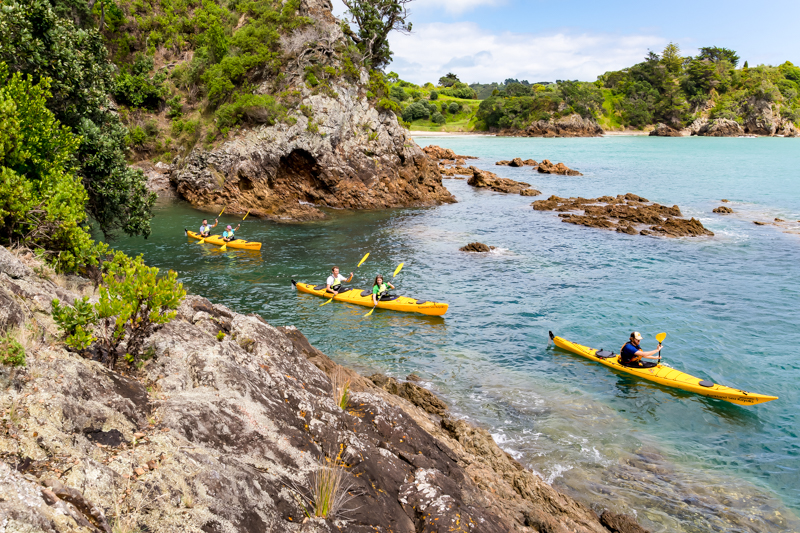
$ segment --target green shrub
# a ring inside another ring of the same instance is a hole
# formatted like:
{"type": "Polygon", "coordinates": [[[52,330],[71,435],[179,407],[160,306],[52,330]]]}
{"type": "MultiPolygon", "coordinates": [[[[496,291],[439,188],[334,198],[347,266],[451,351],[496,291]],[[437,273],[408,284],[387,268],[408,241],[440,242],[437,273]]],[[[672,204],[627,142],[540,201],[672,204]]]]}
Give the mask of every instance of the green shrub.
{"type": "Polygon", "coordinates": [[[25,357],[25,351],[23,346],[12,336],[11,332],[6,332],[4,336],[0,337],[0,365],[15,367],[18,366],[25,366],[26,362],[25,357]]]}
{"type": "Polygon", "coordinates": [[[409,97],[408,93],[401,87],[396,85],[390,88],[390,96],[400,102],[406,101],[409,97]]]}
{"type": "Polygon", "coordinates": [[[286,115],[287,109],[271,95],[237,94],[231,102],[223,105],[216,111],[217,125],[219,129],[228,128],[243,122],[271,125],[283,119],[286,115]]]}
{"type": "Polygon", "coordinates": [[[176,95],[167,101],[168,110],[167,113],[167,117],[173,119],[179,117],[183,115],[183,110],[182,99],[180,95],[176,95]]]}
{"type": "Polygon", "coordinates": [[[126,360],[134,364],[141,353],[145,337],[151,333],[153,325],[167,323],[175,317],[177,308],[186,293],[181,284],[177,280],[177,273],[170,271],[166,276],[159,276],[159,268],[145,266],[142,256],[131,258],[121,252],[115,252],[112,259],[102,264],[105,270],[98,303],[91,306],[85,299],[76,301],[76,305],[71,307],[61,306],[57,299],[53,301],[54,317],[65,335],[68,344],[77,349],[86,349],[95,339],[86,332],[98,324],[99,346],[103,361],[110,367],[114,366],[119,356],[119,345],[126,339],[126,360]]]}
{"type": "Polygon", "coordinates": [[[451,114],[455,114],[459,112],[461,108],[459,104],[455,102],[451,102],[448,108],[449,113],[451,114]]]}
{"type": "Polygon", "coordinates": [[[125,105],[155,110],[160,107],[166,95],[166,89],[163,84],[166,75],[162,72],[152,77],[148,77],[148,73],[153,69],[153,59],[140,54],[131,66],[117,77],[113,94],[118,103],[125,105]]]}
{"type": "Polygon", "coordinates": [[[427,119],[430,115],[430,108],[422,102],[415,102],[406,107],[402,112],[402,117],[404,121],[409,122],[420,119],[427,119]]]}
{"type": "Polygon", "coordinates": [[[436,124],[437,124],[441,125],[446,123],[446,119],[445,118],[441,113],[437,112],[432,115],[431,120],[436,124]]]}
{"type": "Polygon", "coordinates": [[[430,100],[434,101],[438,99],[439,97],[439,93],[437,92],[438,91],[432,90],[429,96],[430,100]]]}

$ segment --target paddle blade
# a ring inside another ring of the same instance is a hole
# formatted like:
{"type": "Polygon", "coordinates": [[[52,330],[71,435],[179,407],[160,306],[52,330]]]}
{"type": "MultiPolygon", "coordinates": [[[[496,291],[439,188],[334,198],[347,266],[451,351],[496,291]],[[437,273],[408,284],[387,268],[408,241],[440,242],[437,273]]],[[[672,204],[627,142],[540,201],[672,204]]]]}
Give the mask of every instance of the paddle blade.
{"type": "Polygon", "coordinates": [[[205,241],[205,239],[202,239],[198,241],[197,244],[203,244],[205,241]]]}
{"type": "Polygon", "coordinates": [[[376,307],[373,307],[368,313],[363,316],[367,317],[370,316],[374,311],[376,307]]]}
{"type": "Polygon", "coordinates": [[[358,268],[359,267],[366,261],[370,254],[371,253],[367,253],[358,264],[358,268]]]}
{"type": "Polygon", "coordinates": [[[396,277],[397,275],[402,269],[404,265],[404,263],[400,263],[399,265],[394,272],[393,277],[396,277]]]}
{"type": "Polygon", "coordinates": [[[659,344],[663,343],[667,335],[665,332],[664,332],[657,334],[656,337],[655,337],[659,344]]]}
{"type": "Polygon", "coordinates": [[[250,210],[248,210],[247,214],[244,216],[242,220],[244,221],[246,219],[250,212],[250,210]]]}
{"type": "Polygon", "coordinates": [[[221,251],[225,251],[227,250],[227,246],[224,244],[223,244],[220,249],[221,251]]]}
{"type": "Polygon", "coordinates": [[[324,306],[332,302],[333,300],[333,298],[330,299],[326,301],[321,304],[320,303],[320,307],[324,306]]]}
{"type": "Polygon", "coordinates": [[[222,215],[227,206],[224,206],[222,210],[218,216],[218,217],[222,215]]]}

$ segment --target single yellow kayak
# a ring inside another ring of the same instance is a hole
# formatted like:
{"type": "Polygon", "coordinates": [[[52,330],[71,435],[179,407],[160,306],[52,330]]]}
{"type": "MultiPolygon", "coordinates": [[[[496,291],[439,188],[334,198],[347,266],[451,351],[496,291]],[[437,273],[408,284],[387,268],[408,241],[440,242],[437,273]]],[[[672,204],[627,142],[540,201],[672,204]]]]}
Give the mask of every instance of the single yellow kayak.
{"type": "Polygon", "coordinates": [[[753,393],[713,383],[660,364],[654,366],[650,368],[638,368],[625,366],[619,363],[619,354],[598,350],[570,342],[549,332],[550,337],[558,347],[602,364],[612,369],[632,375],[669,387],[675,388],[740,405],[754,405],[778,399],[777,397],[753,393]]]}
{"type": "MultiPolygon", "coordinates": [[[[432,316],[441,316],[445,314],[449,304],[429,301],[423,301],[401,296],[390,296],[378,302],[377,308],[408,312],[414,312],[432,316]]],[[[335,301],[365,306],[370,308],[374,307],[371,290],[344,289],[334,297],[335,301]]],[[[303,283],[291,281],[298,291],[329,299],[331,298],[331,293],[326,292],[326,285],[315,286],[303,283]]]]}
{"type": "MultiPolygon", "coordinates": [[[[225,245],[229,248],[252,250],[260,250],[262,245],[261,243],[239,239],[234,239],[227,243],[218,235],[212,235],[205,238],[204,242],[219,246],[225,245]]],[[[200,240],[203,239],[199,234],[191,231],[185,231],[189,238],[200,240]]]]}

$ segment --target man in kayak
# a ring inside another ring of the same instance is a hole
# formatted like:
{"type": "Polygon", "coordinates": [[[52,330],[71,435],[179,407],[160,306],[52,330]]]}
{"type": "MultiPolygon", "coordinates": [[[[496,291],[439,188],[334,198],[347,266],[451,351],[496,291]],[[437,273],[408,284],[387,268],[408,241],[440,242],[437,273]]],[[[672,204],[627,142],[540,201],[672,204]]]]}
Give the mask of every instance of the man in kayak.
{"type": "Polygon", "coordinates": [[[641,359],[651,359],[660,361],[661,357],[653,357],[663,348],[660,344],[657,349],[646,352],[640,348],[640,342],[643,338],[639,332],[632,332],[630,339],[621,349],[620,354],[620,364],[629,367],[634,367],[649,368],[654,366],[658,363],[644,363],[641,359]]]}
{"type": "Polygon", "coordinates": [[[372,291],[372,297],[374,306],[377,306],[377,302],[385,296],[386,296],[388,292],[388,288],[394,289],[395,287],[390,283],[384,283],[382,275],[379,274],[375,279],[372,291]]]}
{"type": "Polygon", "coordinates": [[[235,239],[235,231],[236,231],[240,228],[240,224],[236,226],[238,227],[234,230],[231,225],[228,225],[222,235],[222,239],[226,242],[229,242],[235,239]]]}
{"type": "Polygon", "coordinates": [[[210,226],[209,227],[207,219],[203,219],[201,226],[200,225],[199,235],[204,238],[209,236],[211,231],[218,223],[218,219],[215,219],[215,224],[210,226]]]}
{"type": "Polygon", "coordinates": [[[326,283],[326,292],[333,293],[335,296],[341,290],[342,286],[342,282],[349,283],[353,277],[352,271],[347,279],[339,273],[339,267],[335,265],[332,269],[332,275],[327,278],[326,283]]]}

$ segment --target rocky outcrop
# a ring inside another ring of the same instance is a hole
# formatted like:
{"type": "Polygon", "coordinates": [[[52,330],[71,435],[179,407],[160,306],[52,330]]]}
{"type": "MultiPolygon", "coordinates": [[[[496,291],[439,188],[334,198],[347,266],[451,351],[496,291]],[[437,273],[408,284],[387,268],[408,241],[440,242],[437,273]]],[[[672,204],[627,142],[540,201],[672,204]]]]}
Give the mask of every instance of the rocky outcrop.
{"type": "Polygon", "coordinates": [[[89,280],[72,280],[73,293],[11,261],[3,261],[0,289],[13,294],[35,334],[26,342],[27,367],[12,371],[0,366],[0,403],[5,411],[0,423],[0,522],[7,531],[90,532],[131,531],[256,532],[271,531],[313,533],[387,531],[405,533],[449,531],[533,533],[537,531],[607,533],[615,526],[575,500],[555,490],[500,449],[488,432],[451,417],[443,401],[417,384],[377,375],[367,379],[332,362],[292,326],[275,328],[256,315],[243,315],[194,295],[184,299],[173,322],[161,326],[145,341],[150,357],[140,369],[120,362],[114,370],[63,349],[50,316],[50,302],[54,297],[69,302],[94,289],[89,280]],[[307,519],[301,500],[310,494],[310,478],[337,457],[347,465],[342,474],[350,497],[339,517],[307,519]],[[343,409],[334,399],[334,381],[349,380],[351,393],[343,409]],[[22,274],[15,279],[7,274],[7,269],[22,274]]]}
{"type": "Polygon", "coordinates": [[[712,210],[714,213],[723,214],[729,214],[734,212],[731,208],[724,206],[720,206],[712,210]]]}
{"type": "Polygon", "coordinates": [[[495,164],[499,166],[522,167],[525,166],[538,166],[538,164],[535,160],[531,159],[523,160],[518,157],[511,160],[505,160],[497,161],[495,164]]]}
{"type": "Polygon", "coordinates": [[[538,166],[537,171],[540,173],[575,176],[582,176],[582,173],[569,168],[565,164],[560,162],[556,164],[551,163],[549,160],[545,159],[538,166]]]}
{"type": "Polygon", "coordinates": [[[558,119],[551,119],[547,121],[542,120],[534,122],[522,130],[516,129],[506,129],[498,132],[497,136],[530,137],[587,137],[602,136],[604,132],[597,122],[592,119],[587,118],[583,118],[578,114],[573,114],[566,117],[562,117],[558,119]]]}
{"type": "Polygon", "coordinates": [[[667,125],[662,123],[658,123],[653,131],[649,132],[649,136],[674,137],[680,137],[684,135],[681,132],[667,125]]]}
{"type": "Polygon", "coordinates": [[[478,242],[474,242],[460,248],[460,251],[466,252],[483,253],[487,253],[496,248],[493,246],[489,246],[483,243],[478,242]]]}
{"type": "Polygon", "coordinates": [[[463,160],[470,159],[477,159],[477,157],[465,155],[457,155],[453,150],[434,145],[429,145],[422,149],[427,156],[436,160],[449,160],[456,161],[461,160],[459,164],[463,165],[464,164],[463,160]]]}
{"type": "Polygon", "coordinates": [[[777,131],[781,121],[774,115],[772,102],[753,98],[749,98],[744,105],[744,113],[743,132],[748,134],[761,135],[774,135],[777,131]]]}
{"type": "Polygon", "coordinates": [[[441,167],[440,165],[439,169],[442,175],[444,176],[465,175],[463,176],[471,175],[472,171],[467,167],[462,166],[446,167],[441,167]]]}
{"type": "MultiPolygon", "coordinates": [[[[473,175],[469,179],[467,183],[472,186],[479,188],[487,188],[497,192],[520,194],[524,191],[530,189],[530,184],[513,180],[506,178],[502,178],[491,172],[479,169],[473,166],[470,166],[473,175]]],[[[535,195],[542,194],[538,191],[534,191],[535,195]]],[[[530,194],[522,194],[525,196],[532,195],[530,194]]]]}
{"type": "Polygon", "coordinates": [[[142,170],[147,178],[147,189],[155,193],[160,197],[165,198],[172,198],[176,197],[176,191],[170,180],[170,176],[172,171],[172,166],[159,161],[154,165],[148,161],[144,161],[134,165],[142,170]]]}
{"type": "Polygon", "coordinates": [[[738,136],[746,134],[744,130],[736,121],[728,119],[721,118],[709,121],[702,124],[697,131],[696,135],[700,136],[723,137],[738,136]]]}
{"type": "Polygon", "coordinates": [[[534,210],[546,211],[550,210],[560,212],[559,216],[563,222],[595,228],[615,230],[620,233],[649,235],[653,234],[668,237],[679,237],[714,236],[695,218],[688,219],[681,218],[682,214],[677,204],[671,207],[649,202],[646,198],[630,193],[615,197],[607,196],[596,198],[564,198],[552,196],[546,200],[535,201],[532,205],[534,210]],[[583,211],[583,214],[578,214],[574,211],[583,211]]]}

